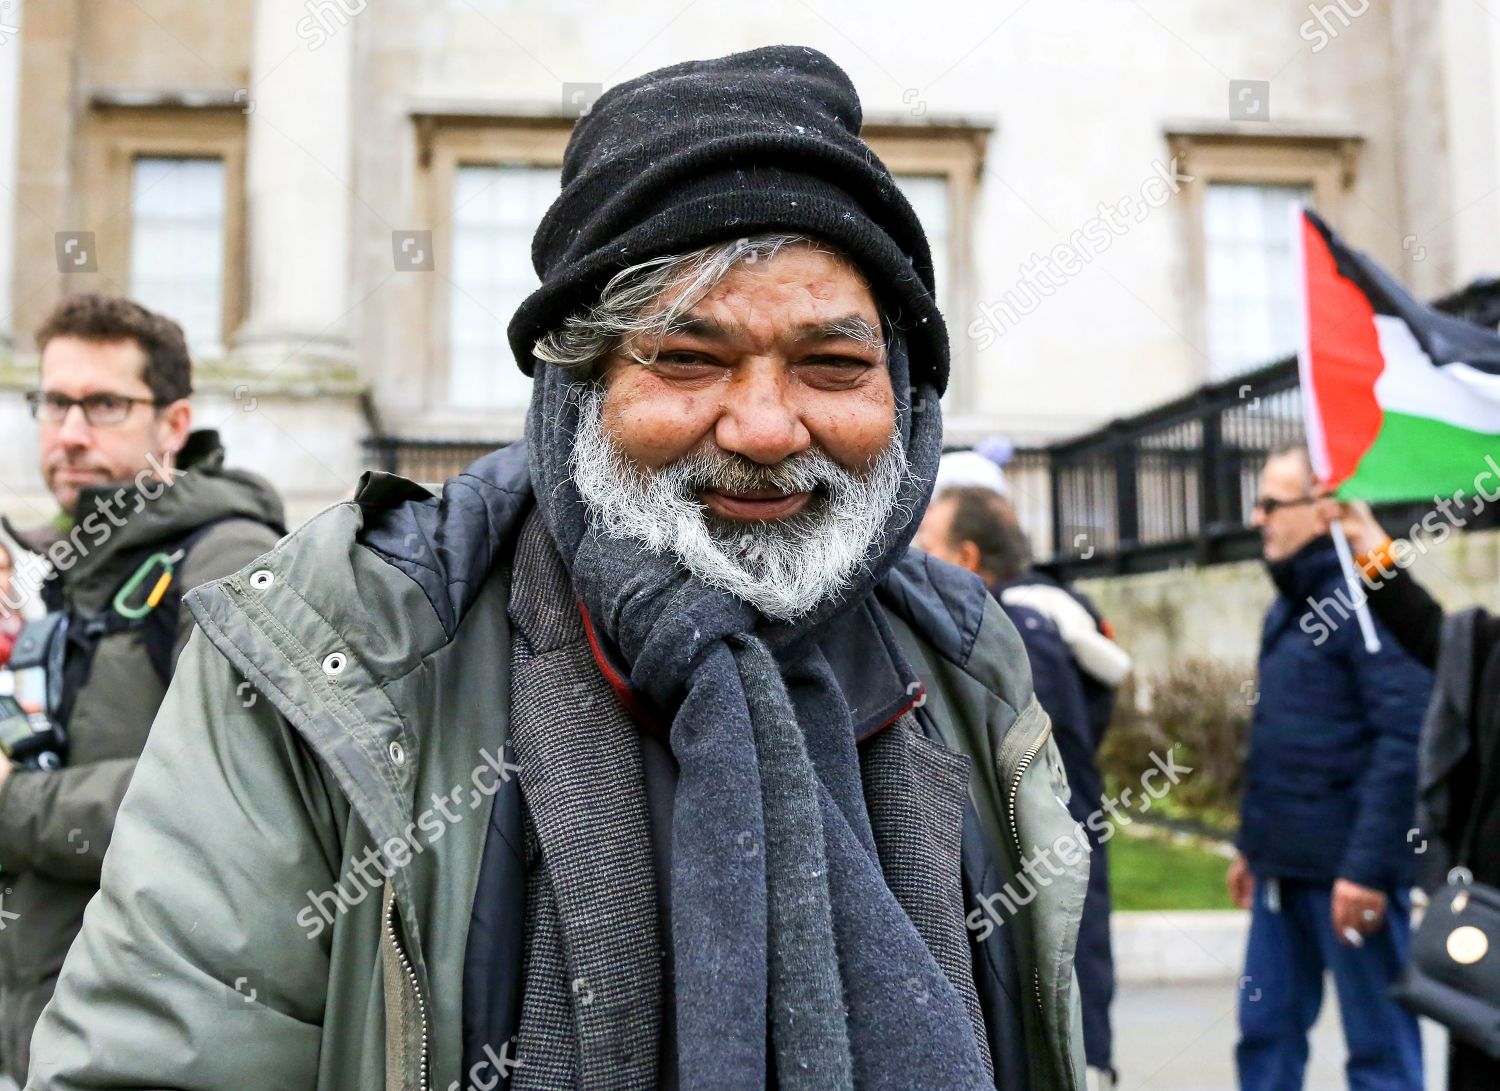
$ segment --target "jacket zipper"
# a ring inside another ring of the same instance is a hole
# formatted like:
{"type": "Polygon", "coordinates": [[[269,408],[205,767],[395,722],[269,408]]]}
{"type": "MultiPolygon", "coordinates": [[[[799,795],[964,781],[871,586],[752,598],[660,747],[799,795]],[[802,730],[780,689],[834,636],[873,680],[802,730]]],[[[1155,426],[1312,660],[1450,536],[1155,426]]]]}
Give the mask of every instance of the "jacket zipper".
{"type": "Polygon", "coordinates": [[[393,897],[387,910],[386,923],[389,937],[394,946],[416,999],[421,1025],[421,1042],[418,1091],[428,1091],[428,1023],[425,1000],[422,995],[414,969],[396,932],[395,918],[396,904],[393,897]]]}
{"type": "Polygon", "coordinates": [[[1018,855],[1023,851],[1019,834],[1016,802],[1022,778],[1051,734],[1051,726],[1049,721],[1048,727],[1028,750],[1022,756],[1012,777],[1007,799],[1009,820],[1013,839],[1018,855]]]}
{"type": "MultiPolygon", "coordinates": [[[[1051,733],[1052,729],[1049,721],[1048,727],[1030,747],[1023,753],[1010,782],[1007,799],[1010,828],[1018,856],[1023,854],[1017,817],[1017,799],[1022,778],[1045,744],[1051,733]]],[[[1046,1010],[1043,998],[1039,966],[1033,965],[1034,996],[1039,1014],[1044,1020],[1046,1010]]]]}

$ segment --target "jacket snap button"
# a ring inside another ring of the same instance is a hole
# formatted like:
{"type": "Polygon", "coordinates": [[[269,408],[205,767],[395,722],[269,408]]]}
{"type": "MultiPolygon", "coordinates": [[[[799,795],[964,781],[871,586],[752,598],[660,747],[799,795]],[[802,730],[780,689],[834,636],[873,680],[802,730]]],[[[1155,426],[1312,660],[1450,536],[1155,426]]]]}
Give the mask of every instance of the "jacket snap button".
{"type": "Polygon", "coordinates": [[[249,578],[249,582],[252,587],[258,590],[263,590],[270,587],[274,579],[273,575],[269,570],[261,569],[252,573],[249,578]]]}
{"type": "Polygon", "coordinates": [[[342,652],[333,652],[326,656],[322,662],[322,669],[326,675],[335,676],[341,673],[347,665],[347,658],[342,652]]]}
{"type": "Polygon", "coordinates": [[[403,765],[405,761],[405,756],[404,749],[398,741],[393,741],[389,744],[388,751],[389,755],[392,762],[397,765],[403,765]]]}

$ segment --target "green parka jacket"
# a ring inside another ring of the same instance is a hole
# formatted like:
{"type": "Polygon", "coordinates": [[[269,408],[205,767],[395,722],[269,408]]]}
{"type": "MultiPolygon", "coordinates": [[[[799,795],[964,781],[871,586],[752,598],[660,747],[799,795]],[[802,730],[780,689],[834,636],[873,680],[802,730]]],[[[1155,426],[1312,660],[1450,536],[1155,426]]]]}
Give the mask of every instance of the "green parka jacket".
{"type": "MultiPolygon", "coordinates": [[[[150,660],[141,629],[114,632],[101,638],[68,720],[69,753],[65,768],[51,772],[15,770],[0,789],[0,992],[0,1062],[17,1083],[25,1080],[29,1041],[100,878],[101,861],[110,842],[117,811],[167,687],[150,660]]],[[[173,575],[177,589],[191,588],[225,576],[274,545],[282,529],[282,505],[270,487],[255,475],[222,468],[223,450],[213,431],[194,432],[179,461],[182,472],[168,488],[155,481],[88,489],[81,499],[78,527],[47,552],[57,564],[60,599],[69,609],[90,615],[110,608],[112,598],[148,554],[174,547],[205,527],[173,575]]],[[[195,626],[177,594],[168,597],[179,616],[162,620],[175,631],[178,654],[195,626]]]]}
{"type": "MultiPolygon", "coordinates": [[[[189,598],[201,630],[190,640],[119,815],[101,886],[35,1039],[29,1089],[52,1091],[129,1087],[303,1089],[495,1089],[510,1075],[505,1056],[464,1072],[465,953],[491,810],[519,787],[507,764],[510,552],[531,498],[523,443],[489,455],[446,485],[441,498],[389,474],[367,474],[353,500],[328,508],[262,558],[189,598]]],[[[1017,635],[993,600],[965,573],[912,551],[892,588],[888,616],[947,744],[973,758],[972,799],[982,837],[1011,872],[1043,846],[1085,841],[1058,798],[1068,789],[1017,635]]],[[[1088,865],[1086,856],[1038,889],[1004,926],[1019,956],[1025,1058],[1030,1091],[1079,1091],[1084,1071],[1072,960],[1088,865]]],[[[977,939],[1000,931],[978,906],[968,917],[977,939]]]]}

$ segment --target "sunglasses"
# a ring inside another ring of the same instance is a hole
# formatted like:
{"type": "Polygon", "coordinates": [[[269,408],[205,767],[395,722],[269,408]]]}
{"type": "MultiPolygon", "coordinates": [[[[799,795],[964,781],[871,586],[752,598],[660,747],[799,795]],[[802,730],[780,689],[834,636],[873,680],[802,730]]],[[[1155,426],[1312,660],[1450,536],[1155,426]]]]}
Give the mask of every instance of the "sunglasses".
{"type": "Polygon", "coordinates": [[[1284,508],[1296,507],[1316,503],[1319,497],[1306,497],[1290,500],[1285,500],[1269,497],[1261,497],[1255,501],[1253,507],[1261,512],[1267,517],[1284,508]]]}

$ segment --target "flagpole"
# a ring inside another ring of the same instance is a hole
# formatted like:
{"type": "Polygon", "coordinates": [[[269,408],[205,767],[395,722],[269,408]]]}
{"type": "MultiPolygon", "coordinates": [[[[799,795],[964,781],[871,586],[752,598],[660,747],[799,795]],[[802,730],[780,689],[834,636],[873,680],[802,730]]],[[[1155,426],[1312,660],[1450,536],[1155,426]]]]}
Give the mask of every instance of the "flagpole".
{"type": "MultiPolygon", "coordinates": [[[[1304,407],[1304,421],[1309,458],[1320,485],[1330,477],[1330,466],[1326,436],[1312,381],[1311,329],[1310,302],[1306,286],[1306,256],[1304,233],[1307,222],[1306,207],[1299,204],[1292,207],[1293,230],[1292,235],[1299,288],[1301,338],[1298,355],[1299,375],[1304,407]]],[[[1330,530],[1367,652],[1372,655],[1380,652],[1382,646],[1369,609],[1368,598],[1355,571],[1351,549],[1341,523],[1334,519],[1330,530]]]]}
{"type": "Polygon", "coordinates": [[[1350,602],[1355,605],[1355,611],[1366,651],[1373,656],[1381,651],[1382,645],[1374,625],[1368,602],[1368,595],[1362,587],[1355,573],[1351,549],[1341,522],[1335,520],[1331,525],[1331,533],[1350,595],[1350,602]]]}

